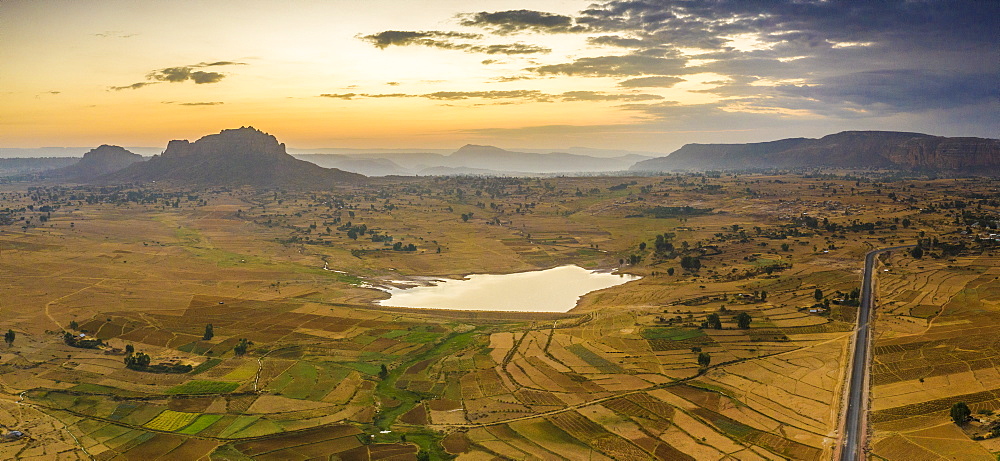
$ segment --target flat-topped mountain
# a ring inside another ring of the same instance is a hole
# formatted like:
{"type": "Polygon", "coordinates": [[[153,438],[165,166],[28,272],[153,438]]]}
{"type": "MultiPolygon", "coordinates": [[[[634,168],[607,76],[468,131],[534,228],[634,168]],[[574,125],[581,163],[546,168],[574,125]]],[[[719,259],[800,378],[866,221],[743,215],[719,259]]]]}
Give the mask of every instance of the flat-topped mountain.
{"type": "Polygon", "coordinates": [[[636,163],[630,170],[643,171],[824,167],[944,170],[975,172],[995,172],[1000,170],[1000,140],[994,139],[963,137],[942,137],[917,133],[874,131],[845,131],[818,139],[792,138],[769,142],[742,144],[688,144],[669,155],[636,163]]]}
{"type": "Polygon", "coordinates": [[[88,182],[105,175],[119,171],[131,165],[146,160],[141,156],[131,152],[119,146],[102,145],[88,152],[75,164],[43,173],[44,177],[73,181],[88,182]]]}
{"type": "Polygon", "coordinates": [[[243,127],[238,129],[229,129],[213,135],[206,136],[192,143],[186,140],[170,141],[165,151],[146,162],[140,163],[102,178],[106,182],[139,182],[162,181],[188,185],[211,186],[297,187],[320,188],[345,183],[356,183],[365,180],[365,176],[336,169],[323,168],[312,163],[297,159],[286,153],[285,145],[278,142],[274,136],[250,127],[243,127]]]}

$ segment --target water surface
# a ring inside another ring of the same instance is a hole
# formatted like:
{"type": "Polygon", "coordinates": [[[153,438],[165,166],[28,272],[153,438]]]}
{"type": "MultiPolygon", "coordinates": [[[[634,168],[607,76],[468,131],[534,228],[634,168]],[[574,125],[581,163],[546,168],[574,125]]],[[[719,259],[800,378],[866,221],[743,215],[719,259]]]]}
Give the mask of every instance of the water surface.
{"type": "Polygon", "coordinates": [[[507,274],[473,274],[464,279],[430,280],[430,285],[407,288],[384,288],[390,295],[389,299],[378,301],[382,306],[463,310],[553,312],[566,312],[575,307],[580,297],[586,293],[622,284],[641,278],[633,275],[591,271],[574,265],[568,265],[545,270],[507,274]]]}

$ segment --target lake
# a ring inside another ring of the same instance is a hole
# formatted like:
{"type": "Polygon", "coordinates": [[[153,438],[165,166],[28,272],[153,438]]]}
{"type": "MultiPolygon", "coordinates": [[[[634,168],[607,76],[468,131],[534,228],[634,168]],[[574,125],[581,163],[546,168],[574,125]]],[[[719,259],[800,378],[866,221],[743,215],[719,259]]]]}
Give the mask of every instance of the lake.
{"type": "Polygon", "coordinates": [[[509,274],[472,274],[463,279],[428,280],[429,285],[403,288],[389,287],[382,289],[390,294],[390,299],[378,301],[381,306],[462,310],[493,311],[565,312],[575,307],[580,297],[590,292],[626,283],[642,277],[625,274],[591,271],[572,264],[551,269],[509,274]]]}

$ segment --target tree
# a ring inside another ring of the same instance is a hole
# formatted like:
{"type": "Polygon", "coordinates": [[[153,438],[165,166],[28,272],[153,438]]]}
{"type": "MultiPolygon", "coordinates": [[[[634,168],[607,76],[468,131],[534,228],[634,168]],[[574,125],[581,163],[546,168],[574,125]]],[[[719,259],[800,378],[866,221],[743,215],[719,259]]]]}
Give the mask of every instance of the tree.
{"type": "Polygon", "coordinates": [[[922,258],[924,254],[924,250],[918,244],[911,252],[911,256],[916,259],[920,259],[922,258]]]}
{"type": "Polygon", "coordinates": [[[722,329],[721,319],[717,313],[712,313],[707,316],[706,323],[709,328],[718,329],[722,329]]]}
{"type": "Polygon", "coordinates": [[[671,267],[667,269],[667,273],[669,276],[673,276],[675,272],[675,269],[672,267],[671,267]]]}
{"type": "Polygon", "coordinates": [[[819,301],[823,299],[823,292],[820,288],[816,288],[814,292],[814,300],[819,301]]]}
{"type": "Polygon", "coordinates": [[[246,353],[248,348],[252,343],[245,338],[241,338],[238,343],[234,348],[234,354],[238,356],[242,356],[246,353]]]}
{"type": "Polygon", "coordinates": [[[379,373],[378,374],[379,378],[383,380],[387,378],[388,374],[388,370],[385,364],[381,364],[379,373]]]}
{"type": "Polygon", "coordinates": [[[417,454],[416,456],[416,460],[419,461],[430,461],[431,457],[429,452],[423,449],[420,449],[417,454]]]}
{"type": "Polygon", "coordinates": [[[128,344],[127,346],[126,344],[125,351],[127,355],[129,355],[133,354],[135,351],[134,347],[132,344],[128,344]]]}
{"type": "Polygon", "coordinates": [[[640,251],[641,251],[645,250],[646,246],[646,243],[641,241],[638,247],[640,251]]]}
{"type": "Polygon", "coordinates": [[[701,267],[701,262],[699,258],[690,256],[683,256],[680,262],[682,268],[687,269],[693,271],[698,271],[701,267]]]}
{"type": "Polygon", "coordinates": [[[963,402],[958,402],[952,405],[950,412],[950,416],[955,423],[960,425],[967,422],[972,413],[968,406],[963,402]]]}
{"type": "Polygon", "coordinates": [[[70,321],[69,325],[70,329],[74,330],[78,330],[79,329],[79,325],[77,321],[73,320],[75,321],[70,321]]]}
{"type": "Polygon", "coordinates": [[[735,316],[735,321],[740,329],[748,329],[752,320],[751,316],[745,312],[741,312],[735,316]]]}
{"type": "Polygon", "coordinates": [[[4,339],[8,346],[8,347],[12,346],[13,343],[15,339],[16,335],[14,331],[10,329],[7,330],[9,331],[4,334],[4,339]]]}
{"type": "Polygon", "coordinates": [[[710,365],[711,361],[711,357],[709,353],[705,352],[701,352],[698,356],[698,363],[700,367],[706,368],[710,365]]]}
{"type": "Polygon", "coordinates": [[[767,296],[768,295],[767,291],[762,290],[760,293],[759,298],[761,302],[766,302],[767,296]]]}
{"type": "Polygon", "coordinates": [[[203,340],[210,340],[212,339],[214,335],[213,326],[212,324],[207,324],[205,328],[205,331],[203,336],[203,340]]]}

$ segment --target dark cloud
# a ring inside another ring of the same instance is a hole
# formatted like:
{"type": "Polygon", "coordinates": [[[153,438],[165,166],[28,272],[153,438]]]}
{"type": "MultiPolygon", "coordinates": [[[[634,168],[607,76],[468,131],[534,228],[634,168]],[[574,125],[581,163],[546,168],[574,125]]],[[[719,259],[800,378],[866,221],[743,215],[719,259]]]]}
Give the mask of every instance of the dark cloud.
{"type": "Polygon", "coordinates": [[[520,43],[486,45],[469,43],[456,42],[455,39],[471,40],[483,38],[481,34],[435,31],[385,31],[376,34],[360,36],[359,39],[366,41],[381,49],[385,49],[389,46],[422,46],[473,53],[516,55],[523,54],[550,53],[550,49],[530,44],[520,43]]]}
{"type": "Polygon", "coordinates": [[[233,61],[216,61],[212,62],[203,62],[196,64],[184,66],[169,67],[150,71],[146,76],[147,81],[124,86],[113,86],[109,89],[117,91],[127,89],[139,89],[149,85],[161,82],[178,83],[188,81],[192,81],[196,84],[205,84],[216,83],[227,77],[224,73],[195,70],[199,68],[210,67],[240,65],[246,65],[246,63],[233,61]]]}
{"type": "Polygon", "coordinates": [[[147,74],[147,79],[168,82],[182,82],[188,80],[191,76],[191,67],[186,66],[184,67],[173,67],[156,70],[147,74]]]}
{"type": "Polygon", "coordinates": [[[617,56],[587,57],[578,59],[570,63],[547,65],[528,69],[541,74],[557,74],[591,76],[620,76],[668,74],[684,73],[686,59],[678,57],[665,57],[633,55],[617,56]]]}
{"type": "Polygon", "coordinates": [[[384,49],[390,46],[402,46],[417,45],[452,49],[456,45],[449,40],[452,39],[478,39],[483,37],[479,34],[441,31],[403,31],[389,30],[369,35],[357,37],[360,39],[368,42],[379,48],[384,49]]]}
{"type": "Polygon", "coordinates": [[[110,90],[119,91],[129,89],[134,90],[142,88],[146,86],[153,85],[160,82],[138,82],[133,84],[124,86],[113,86],[109,87],[110,90]]]}
{"type": "MultiPolygon", "coordinates": [[[[329,93],[319,94],[320,97],[340,99],[350,100],[360,95],[354,93],[345,93],[341,94],[329,93]]],[[[365,96],[364,94],[360,96],[365,96]]]]}
{"type": "Polygon", "coordinates": [[[803,97],[835,105],[852,105],[880,112],[916,112],[933,109],[945,109],[991,102],[1000,102],[1000,87],[995,75],[935,73],[917,70],[859,72],[821,79],[814,85],[787,85],[776,88],[782,93],[803,97]]]}
{"type": "Polygon", "coordinates": [[[667,88],[672,87],[677,83],[685,81],[684,79],[673,76],[651,76],[649,77],[642,77],[629,79],[619,82],[618,86],[627,88],[656,87],[667,88]]]}
{"type": "Polygon", "coordinates": [[[216,83],[222,80],[225,76],[224,74],[215,72],[195,71],[191,73],[189,78],[197,84],[216,83]]]}
{"type": "Polygon", "coordinates": [[[628,38],[616,35],[603,35],[605,36],[589,37],[586,42],[593,45],[601,45],[630,48],[638,48],[647,46],[646,42],[640,39],[634,38],[628,38]]]}
{"type": "Polygon", "coordinates": [[[463,26],[480,27],[500,35],[529,31],[534,32],[555,33],[582,32],[585,28],[575,25],[572,17],[557,14],[523,9],[521,10],[513,10],[493,12],[481,12],[458,15],[463,26]]]}
{"type": "Polygon", "coordinates": [[[550,53],[551,49],[529,44],[519,43],[501,44],[494,45],[472,46],[465,48],[465,51],[472,52],[477,52],[489,54],[504,54],[508,55],[523,54],[550,53]]]}

